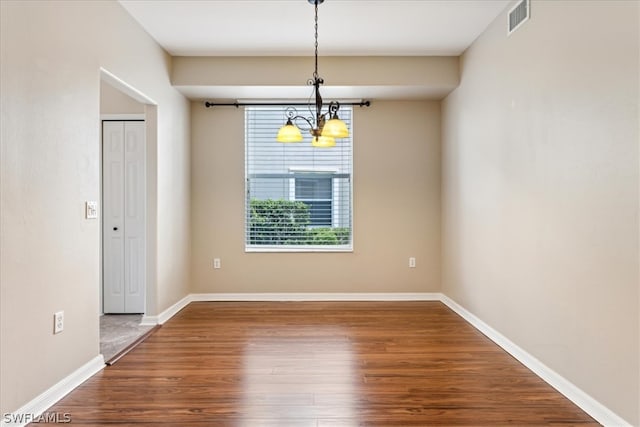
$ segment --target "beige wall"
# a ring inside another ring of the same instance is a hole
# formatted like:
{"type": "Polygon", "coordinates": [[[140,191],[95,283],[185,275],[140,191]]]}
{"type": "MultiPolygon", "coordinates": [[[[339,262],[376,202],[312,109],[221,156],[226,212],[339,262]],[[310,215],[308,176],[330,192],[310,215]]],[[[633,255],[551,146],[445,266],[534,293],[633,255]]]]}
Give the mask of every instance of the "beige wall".
{"type": "Polygon", "coordinates": [[[116,2],[4,1],[0,3],[1,20],[0,31],[1,152],[0,333],[0,413],[13,411],[98,355],[99,275],[100,222],[84,219],[84,200],[99,200],[100,66],[105,68],[156,102],[158,107],[148,107],[151,122],[157,123],[157,132],[150,132],[150,171],[156,171],[159,178],[150,183],[150,224],[157,244],[150,248],[155,269],[149,288],[148,314],[156,314],[188,293],[189,285],[189,104],[169,83],[170,58],[116,2]],[[59,335],[52,335],[52,315],[59,310],[65,311],[65,330],[59,335]]]}
{"type": "Polygon", "coordinates": [[[463,56],[461,85],[443,102],[443,292],[633,425],[640,425],[638,378],[640,359],[639,339],[638,162],[638,73],[638,1],[532,1],[531,21],[507,38],[503,13],[463,56]]]}
{"type": "MultiPolygon", "coordinates": [[[[331,85],[323,87],[323,94],[328,98],[370,98],[390,100],[409,100],[442,99],[459,84],[459,60],[458,56],[440,57],[412,57],[396,56],[392,57],[364,56],[357,57],[342,56],[338,57],[321,57],[321,76],[331,85]]],[[[210,96],[219,101],[221,97],[253,99],[260,98],[280,99],[284,91],[291,94],[292,88],[298,97],[306,99],[309,93],[306,77],[313,68],[313,57],[252,57],[235,56],[231,57],[174,57],[171,79],[173,84],[193,99],[210,96]],[[234,87],[233,95],[229,95],[228,87],[234,87]],[[208,95],[213,87],[216,96],[208,95]]]]}
{"type": "Polygon", "coordinates": [[[431,292],[440,290],[440,108],[438,102],[376,102],[369,108],[355,108],[353,121],[354,151],[354,253],[244,253],[244,113],[242,109],[228,108],[205,109],[201,103],[193,102],[192,107],[192,223],[193,231],[192,276],[194,292],[431,292]],[[219,271],[212,268],[213,257],[221,257],[222,267],[219,271]],[[417,257],[417,269],[408,269],[409,256],[417,257]]]}
{"type": "MultiPolygon", "coordinates": [[[[459,82],[459,60],[457,56],[435,56],[431,57],[419,56],[406,57],[402,56],[385,57],[373,56],[351,56],[330,57],[322,56],[321,61],[323,78],[332,85],[356,87],[361,85],[384,86],[418,86],[427,85],[449,91],[456,87],[459,82]]],[[[257,56],[251,57],[234,56],[230,57],[174,57],[171,80],[175,86],[216,86],[220,85],[241,86],[271,86],[276,85],[285,86],[298,84],[302,76],[308,75],[314,64],[314,58],[297,56],[277,57],[257,56]]]]}
{"type": "Polygon", "coordinates": [[[104,81],[101,81],[100,90],[100,114],[144,114],[145,110],[145,106],[141,103],[120,91],[104,81]]]}

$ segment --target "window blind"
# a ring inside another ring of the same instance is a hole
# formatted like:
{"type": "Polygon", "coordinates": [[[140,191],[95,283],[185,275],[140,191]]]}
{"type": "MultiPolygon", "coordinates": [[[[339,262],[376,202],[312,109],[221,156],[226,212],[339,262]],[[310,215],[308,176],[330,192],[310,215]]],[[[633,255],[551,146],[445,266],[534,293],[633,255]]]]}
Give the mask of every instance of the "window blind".
{"type": "MultiPolygon", "coordinates": [[[[311,145],[311,136],[304,129],[303,123],[299,123],[304,137],[304,141],[297,143],[279,143],[275,138],[279,129],[286,121],[285,107],[253,106],[245,108],[245,172],[246,192],[245,215],[245,250],[296,251],[337,251],[352,250],[352,136],[336,140],[336,146],[329,148],[316,148],[311,145]]],[[[352,133],[352,106],[341,106],[339,115],[352,133]]],[[[298,114],[311,117],[311,112],[298,110],[298,114]]]]}

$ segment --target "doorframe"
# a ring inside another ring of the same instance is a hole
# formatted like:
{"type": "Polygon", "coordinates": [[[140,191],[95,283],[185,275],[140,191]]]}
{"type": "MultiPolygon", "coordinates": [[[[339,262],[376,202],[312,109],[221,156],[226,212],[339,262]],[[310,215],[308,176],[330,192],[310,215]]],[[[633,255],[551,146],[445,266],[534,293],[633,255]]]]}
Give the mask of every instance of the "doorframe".
{"type": "MultiPolygon", "coordinates": [[[[157,139],[158,133],[157,104],[153,99],[118,77],[104,68],[100,66],[100,81],[105,82],[144,105],[145,109],[144,114],[100,114],[100,136],[98,193],[102,204],[103,199],[102,140],[102,120],[145,120],[145,141],[146,183],[145,189],[146,215],[145,220],[146,224],[145,249],[146,264],[145,303],[144,316],[155,315],[157,310],[156,296],[157,292],[157,257],[156,253],[157,243],[157,139]]],[[[103,314],[103,237],[102,228],[103,216],[100,214],[99,261],[99,315],[103,314]]]]}
{"type": "Polygon", "coordinates": [[[139,114],[135,113],[125,114],[101,114],[100,117],[101,122],[108,121],[145,121],[145,114],[143,113],[139,114]]]}

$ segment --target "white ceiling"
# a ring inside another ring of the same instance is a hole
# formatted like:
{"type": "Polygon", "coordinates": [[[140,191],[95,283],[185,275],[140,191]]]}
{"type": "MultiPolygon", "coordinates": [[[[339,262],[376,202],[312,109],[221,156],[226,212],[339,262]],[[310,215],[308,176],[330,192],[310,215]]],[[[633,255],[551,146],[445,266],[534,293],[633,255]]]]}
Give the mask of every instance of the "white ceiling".
{"type": "MultiPolygon", "coordinates": [[[[303,0],[119,0],[123,6],[159,44],[174,56],[226,56],[313,55],[314,19],[313,5],[303,0]]],[[[319,8],[319,55],[460,55],[508,4],[510,0],[326,0],[319,8]]]]}
{"type": "MultiPolygon", "coordinates": [[[[158,43],[174,56],[314,56],[314,7],[306,0],[118,0],[122,5],[158,43]]],[[[460,55],[509,4],[512,0],[326,0],[319,8],[319,56],[395,56],[460,55]]],[[[308,97],[309,87],[304,85],[308,76],[300,77],[302,86],[275,87],[207,86],[184,86],[176,88],[190,99],[204,99],[281,98],[300,99],[308,97]]],[[[379,86],[375,87],[337,87],[323,86],[324,97],[371,99],[424,98],[439,99],[447,93],[430,87],[379,86]]]]}

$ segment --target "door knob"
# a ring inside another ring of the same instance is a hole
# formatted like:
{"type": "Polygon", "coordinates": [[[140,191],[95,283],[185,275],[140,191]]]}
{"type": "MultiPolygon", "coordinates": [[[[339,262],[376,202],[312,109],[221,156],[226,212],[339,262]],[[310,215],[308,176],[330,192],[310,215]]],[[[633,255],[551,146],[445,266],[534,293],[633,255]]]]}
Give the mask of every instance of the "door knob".
{"type": "Polygon", "coordinates": [[[116,231],[118,230],[118,227],[113,227],[113,230],[116,231]]]}

